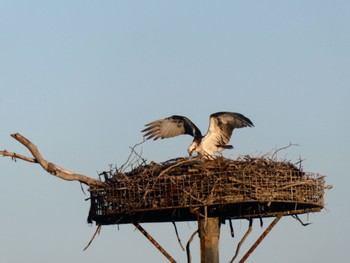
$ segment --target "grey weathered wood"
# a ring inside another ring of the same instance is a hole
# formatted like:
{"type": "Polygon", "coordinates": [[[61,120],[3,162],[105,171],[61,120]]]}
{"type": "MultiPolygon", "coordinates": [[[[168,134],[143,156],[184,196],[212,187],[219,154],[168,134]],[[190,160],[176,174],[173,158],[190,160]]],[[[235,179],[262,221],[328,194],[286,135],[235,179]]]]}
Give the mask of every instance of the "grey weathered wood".
{"type": "Polygon", "coordinates": [[[40,164],[44,170],[53,175],[64,180],[71,181],[78,181],[89,186],[98,185],[102,183],[98,180],[88,177],[84,175],[78,174],[68,170],[64,169],[53,163],[49,162],[43,158],[37,147],[30,141],[19,133],[11,134],[11,136],[27,148],[32,154],[33,158],[10,152],[5,151],[0,151],[0,155],[4,156],[11,157],[16,160],[17,159],[21,159],[28,162],[40,164]]]}
{"type": "Polygon", "coordinates": [[[220,223],[219,218],[215,217],[209,217],[207,218],[203,218],[198,220],[198,224],[200,241],[200,245],[201,263],[219,263],[219,247],[220,227],[220,223]]]}

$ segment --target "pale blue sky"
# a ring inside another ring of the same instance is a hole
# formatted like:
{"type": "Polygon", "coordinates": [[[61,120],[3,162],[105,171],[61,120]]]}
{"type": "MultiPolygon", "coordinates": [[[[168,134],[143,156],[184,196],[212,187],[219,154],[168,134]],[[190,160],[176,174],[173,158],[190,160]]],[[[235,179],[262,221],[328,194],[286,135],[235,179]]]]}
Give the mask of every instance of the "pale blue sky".
{"type": "MultiPolygon", "coordinates": [[[[0,148],[27,154],[27,150],[10,137],[11,133],[20,132],[36,144],[46,159],[71,170],[94,177],[111,164],[122,165],[129,155],[129,147],[143,140],[140,131],[147,122],[174,114],[187,115],[205,133],[210,113],[218,111],[237,111],[247,116],[254,122],[255,128],[236,130],[231,141],[235,148],[224,155],[235,159],[238,155],[267,153],[292,142],[300,145],[281,153],[280,157],[297,161],[301,156],[306,171],[322,173],[334,188],[325,194],[326,208],[320,213],[302,216],[303,220],[313,222],[309,227],[303,227],[293,218],[283,218],[250,258],[250,262],[316,262],[323,263],[337,261],[345,262],[348,257],[350,179],[347,173],[350,169],[348,158],[350,119],[350,15],[350,3],[346,1],[81,1],[15,1],[0,1],[0,148]]],[[[165,258],[132,226],[125,225],[104,227],[87,252],[81,252],[96,228],[86,224],[89,205],[78,183],[66,182],[48,175],[38,166],[4,158],[0,160],[1,173],[0,196],[1,211],[0,262],[53,262],[166,262],[165,258]]],[[[162,161],[187,154],[186,149],[192,138],[184,136],[169,140],[145,143],[142,148],[143,156],[149,160],[162,161]]],[[[186,262],[186,256],[177,243],[171,223],[143,225],[179,262],[186,262]]],[[[234,221],[237,237],[232,239],[227,225],[222,226],[220,245],[221,262],[227,262],[232,258],[238,241],[246,230],[247,221],[234,221]]],[[[196,228],[196,223],[178,223],[181,239],[185,243],[196,228]]],[[[241,249],[241,257],[263,230],[256,221],[253,233],[241,249]]],[[[198,262],[198,238],[191,244],[193,262],[198,262]]],[[[265,219],[265,228],[271,220],[265,219]]]]}

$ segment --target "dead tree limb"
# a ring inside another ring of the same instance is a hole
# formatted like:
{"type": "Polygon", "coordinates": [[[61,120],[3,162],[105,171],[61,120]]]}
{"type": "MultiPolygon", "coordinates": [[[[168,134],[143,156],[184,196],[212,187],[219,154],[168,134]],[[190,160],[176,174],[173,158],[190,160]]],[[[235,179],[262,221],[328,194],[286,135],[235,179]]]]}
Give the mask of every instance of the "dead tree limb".
{"type": "Polygon", "coordinates": [[[0,151],[0,154],[4,157],[10,157],[13,159],[11,160],[17,161],[17,159],[19,159],[29,162],[34,163],[38,163],[36,159],[19,154],[6,151],[7,150],[2,150],[4,151],[0,151]]]}
{"type": "Polygon", "coordinates": [[[44,159],[36,146],[30,141],[19,133],[15,133],[10,136],[12,137],[26,147],[31,153],[33,157],[29,157],[15,153],[9,152],[5,150],[0,151],[0,155],[6,157],[10,157],[14,160],[20,159],[28,162],[40,164],[44,170],[45,170],[50,174],[67,181],[78,181],[84,184],[89,186],[101,184],[101,181],[79,174],[73,172],[62,168],[55,164],[44,159]]]}

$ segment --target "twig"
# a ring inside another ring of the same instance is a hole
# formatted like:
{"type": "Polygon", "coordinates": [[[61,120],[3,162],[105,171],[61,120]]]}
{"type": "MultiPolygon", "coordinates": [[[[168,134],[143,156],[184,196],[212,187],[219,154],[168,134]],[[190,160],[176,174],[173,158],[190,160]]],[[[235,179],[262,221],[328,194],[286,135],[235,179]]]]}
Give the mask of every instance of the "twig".
{"type": "Polygon", "coordinates": [[[306,160],[304,159],[302,159],[301,156],[300,156],[298,161],[295,163],[294,164],[296,167],[299,163],[299,168],[298,166],[299,170],[302,170],[302,162],[306,160]]]}
{"type": "Polygon", "coordinates": [[[186,248],[187,258],[187,262],[190,263],[191,263],[191,259],[190,248],[190,244],[192,241],[194,237],[198,232],[199,234],[199,229],[197,229],[191,236],[187,243],[186,248]]]}
{"type": "Polygon", "coordinates": [[[284,150],[292,146],[300,146],[298,144],[294,144],[290,142],[289,145],[288,145],[284,147],[282,147],[276,150],[273,154],[271,158],[273,160],[279,151],[284,150]]]}
{"type": "Polygon", "coordinates": [[[4,151],[0,151],[0,155],[2,155],[4,157],[11,157],[13,161],[17,162],[15,161],[18,159],[19,159],[29,162],[34,163],[38,163],[38,161],[36,159],[19,154],[6,151],[7,150],[2,150],[4,151]]]}
{"type": "Polygon", "coordinates": [[[142,157],[142,149],[141,147],[141,152],[139,153],[135,151],[135,147],[142,144],[143,142],[144,144],[144,141],[140,143],[133,146],[134,147],[129,147],[140,160],[142,161],[140,165],[146,164],[147,162],[147,160],[142,157]]]}
{"type": "Polygon", "coordinates": [[[182,161],[180,161],[169,167],[163,170],[158,176],[159,177],[163,176],[164,174],[168,172],[174,168],[179,166],[185,163],[192,161],[191,159],[186,159],[182,161]]]}
{"type": "Polygon", "coordinates": [[[232,221],[231,219],[228,219],[230,228],[231,237],[234,238],[235,237],[234,230],[233,226],[232,221]]]}
{"type": "Polygon", "coordinates": [[[174,227],[175,231],[178,241],[179,244],[182,250],[185,251],[185,250],[181,242],[178,232],[176,224],[173,220],[172,223],[174,227]]]}
{"type": "Polygon", "coordinates": [[[263,219],[261,215],[259,214],[260,227],[263,228],[263,219]]]}
{"type": "Polygon", "coordinates": [[[300,222],[302,226],[307,226],[313,223],[305,223],[297,216],[299,215],[293,215],[291,216],[300,222]]]}
{"type": "MultiPolygon", "coordinates": [[[[132,147],[130,147],[131,151],[127,159],[124,163],[119,169],[119,172],[123,172],[130,164],[131,157],[136,153],[135,148],[140,145],[144,143],[145,142],[145,138],[142,142],[136,144],[132,147]]],[[[145,160],[141,158],[143,161],[145,164],[145,160]]],[[[136,155],[140,157],[138,154],[136,155]]]]}
{"type": "Polygon", "coordinates": [[[98,233],[99,235],[102,227],[102,225],[98,225],[95,232],[93,236],[87,245],[83,250],[84,251],[86,251],[89,247],[98,233]]]}
{"type": "Polygon", "coordinates": [[[236,250],[234,257],[233,257],[229,263],[232,263],[237,257],[238,256],[241,245],[243,244],[245,240],[251,232],[252,230],[252,218],[250,218],[249,221],[249,226],[245,234],[238,244],[236,250]]]}
{"type": "Polygon", "coordinates": [[[86,195],[85,190],[84,192],[83,184],[80,182],[81,189],[84,195],[86,195]]]}

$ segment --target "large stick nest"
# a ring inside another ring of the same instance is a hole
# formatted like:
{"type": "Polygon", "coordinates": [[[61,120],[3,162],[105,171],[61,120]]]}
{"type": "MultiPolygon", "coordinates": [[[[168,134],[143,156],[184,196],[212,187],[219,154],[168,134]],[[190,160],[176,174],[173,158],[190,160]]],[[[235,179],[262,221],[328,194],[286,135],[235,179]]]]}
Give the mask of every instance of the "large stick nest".
{"type": "Polygon", "coordinates": [[[160,163],[143,164],[126,173],[116,172],[108,177],[103,185],[90,188],[91,196],[91,207],[89,217],[89,221],[93,220],[100,224],[123,223],[129,223],[136,220],[145,222],[193,220],[199,215],[205,213],[224,218],[239,218],[269,216],[282,212],[294,214],[320,210],[323,206],[324,177],[319,175],[304,172],[301,168],[287,161],[277,161],[267,158],[254,158],[245,156],[237,160],[233,160],[220,157],[213,160],[206,160],[198,158],[179,158],[160,163]]]}

